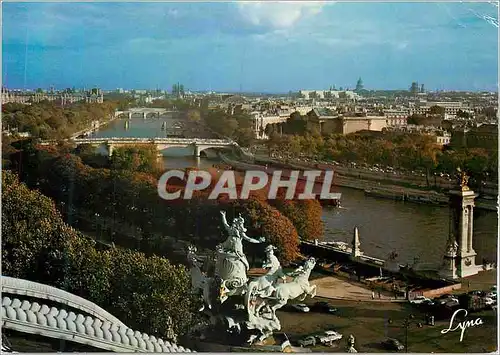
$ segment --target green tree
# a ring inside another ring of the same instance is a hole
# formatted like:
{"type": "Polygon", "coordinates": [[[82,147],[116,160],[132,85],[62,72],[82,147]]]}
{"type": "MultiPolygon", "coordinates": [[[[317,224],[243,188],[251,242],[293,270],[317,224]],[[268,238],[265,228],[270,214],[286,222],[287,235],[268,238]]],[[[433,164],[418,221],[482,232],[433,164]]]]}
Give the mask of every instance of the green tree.
{"type": "Polygon", "coordinates": [[[191,122],[193,122],[198,123],[201,119],[200,113],[199,110],[190,109],[192,110],[188,110],[187,115],[187,119],[191,122]]]}
{"type": "Polygon", "coordinates": [[[445,108],[441,106],[436,105],[429,107],[429,113],[435,115],[439,115],[444,117],[445,112],[445,108]]]}
{"type": "Polygon", "coordinates": [[[498,110],[498,108],[493,106],[491,106],[483,109],[483,114],[489,119],[494,119],[498,118],[497,114],[498,110]]]}
{"type": "Polygon", "coordinates": [[[413,114],[408,118],[407,122],[408,124],[419,125],[423,125],[427,121],[427,117],[424,115],[417,114],[413,114]]]}
{"type": "Polygon", "coordinates": [[[467,112],[462,110],[458,110],[456,116],[457,117],[467,119],[471,118],[471,115],[467,112]]]}
{"type": "Polygon", "coordinates": [[[20,183],[13,173],[4,171],[2,175],[2,233],[2,270],[4,275],[26,279],[55,286],[88,299],[96,303],[116,316],[133,329],[168,339],[169,334],[166,325],[170,317],[173,321],[174,331],[178,334],[184,334],[193,324],[193,314],[194,300],[189,297],[189,275],[184,267],[171,265],[168,260],[156,256],[148,258],[144,254],[129,250],[114,248],[104,251],[97,249],[95,243],[64,223],[53,202],[48,198],[20,183]]]}
{"type": "Polygon", "coordinates": [[[158,152],[155,144],[149,145],[142,145],[121,147],[115,148],[111,157],[111,168],[115,170],[126,170],[156,174],[162,171],[163,167],[162,164],[162,160],[158,159],[158,152]]]}

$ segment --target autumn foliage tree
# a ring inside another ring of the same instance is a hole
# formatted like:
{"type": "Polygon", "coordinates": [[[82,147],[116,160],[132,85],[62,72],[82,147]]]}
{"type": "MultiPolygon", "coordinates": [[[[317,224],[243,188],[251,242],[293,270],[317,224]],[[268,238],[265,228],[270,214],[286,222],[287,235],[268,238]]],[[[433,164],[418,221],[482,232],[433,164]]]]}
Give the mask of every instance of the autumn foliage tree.
{"type": "Polygon", "coordinates": [[[312,199],[305,199],[301,200],[295,199],[288,200],[282,199],[277,199],[273,204],[278,210],[292,222],[296,229],[299,236],[306,240],[310,240],[321,239],[324,234],[324,224],[322,220],[322,207],[318,200],[312,199]]]}
{"type": "Polygon", "coordinates": [[[243,215],[248,217],[250,221],[249,224],[251,228],[251,235],[257,235],[265,238],[267,243],[275,245],[278,249],[278,254],[281,261],[285,264],[295,260],[299,255],[299,239],[297,231],[291,221],[276,209],[257,199],[253,198],[248,200],[239,201],[235,202],[236,210],[242,211],[243,215]]]}
{"type": "Polygon", "coordinates": [[[158,159],[158,152],[156,147],[153,143],[149,145],[138,145],[119,147],[115,148],[111,157],[111,169],[118,170],[125,170],[149,173],[156,175],[160,173],[163,169],[162,159],[158,159]]]}
{"type": "MultiPolygon", "coordinates": [[[[20,174],[29,185],[54,198],[67,223],[97,235],[104,240],[112,241],[119,245],[136,248],[147,253],[171,257],[173,252],[170,239],[183,240],[195,243],[201,247],[213,249],[214,243],[220,243],[224,238],[219,211],[236,202],[241,206],[261,206],[257,209],[265,220],[265,234],[283,251],[286,258],[292,258],[298,247],[298,229],[304,238],[316,238],[322,229],[320,214],[292,210],[281,213],[269,205],[265,191],[253,192],[250,200],[237,201],[221,196],[215,200],[209,198],[213,185],[202,191],[196,191],[191,199],[163,200],[158,194],[158,180],[153,175],[129,170],[114,170],[93,168],[84,164],[81,158],[69,153],[59,154],[57,147],[40,146],[25,154],[20,174]],[[285,216],[287,212],[293,217],[292,221],[285,216]],[[274,230],[279,231],[274,237],[274,230]]],[[[186,180],[170,181],[166,187],[169,192],[183,191],[186,180]]],[[[298,202],[299,209],[306,202],[298,202]]],[[[213,170],[214,177],[220,174],[213,170]]],[[[254,233],[260,233],[262,229],[257,229],[254,233]]]]}

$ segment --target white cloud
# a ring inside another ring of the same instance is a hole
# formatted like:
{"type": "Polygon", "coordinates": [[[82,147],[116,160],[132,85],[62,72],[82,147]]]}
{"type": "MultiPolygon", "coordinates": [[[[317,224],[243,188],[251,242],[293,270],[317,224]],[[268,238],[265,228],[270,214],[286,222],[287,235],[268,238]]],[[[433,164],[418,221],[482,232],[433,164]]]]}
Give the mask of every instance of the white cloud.
{"type": "Polygon", "coordinates": [[[279,29],[290,28],[302,18],[319,14],[326,3],[322,2],[252,2],[244,3],[243,2],[237,4],[240,13],[245,20],[250,23],[257,26],[265,26],[279,29]]]}
{"type": "Polygon", "coordinates": [[[179,16],[179,11],[176,9],[169,9],[167,13],[170,16],[175,18],[179,16]]]}

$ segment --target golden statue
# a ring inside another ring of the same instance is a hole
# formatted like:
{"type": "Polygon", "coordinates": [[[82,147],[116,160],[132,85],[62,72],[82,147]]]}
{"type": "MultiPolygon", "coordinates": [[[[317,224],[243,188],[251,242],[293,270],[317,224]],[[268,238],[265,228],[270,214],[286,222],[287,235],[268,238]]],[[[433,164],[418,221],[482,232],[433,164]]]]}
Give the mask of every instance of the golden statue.
{"type": "Polygon", "coordinates": [[[469,180],[469,176],[467,175],[465,171],[463,171],[459,168],[456,170],[458,171],[460,175],[459,178],[459,182],[461,189],[461,191],[468,191],[470,190],[468,186],[467,185],[469,180]]]}

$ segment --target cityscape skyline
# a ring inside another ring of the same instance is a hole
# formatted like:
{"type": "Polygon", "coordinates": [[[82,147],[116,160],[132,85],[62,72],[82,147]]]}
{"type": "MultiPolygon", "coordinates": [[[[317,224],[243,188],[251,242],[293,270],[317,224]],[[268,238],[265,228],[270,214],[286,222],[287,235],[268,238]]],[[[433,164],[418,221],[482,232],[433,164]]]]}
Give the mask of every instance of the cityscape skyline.
{"type": "Polygon", "coordinates": [[[413,81],[425,84],[426,90],[469,91],[498,91],[498,3],[330,3],[25,3],[4,3],[2,85],[8,88],[23,89],[31,88],[100,87],[106,90],[118,88],[169,89],[172,83],[181,82],[189,90],[204,91],[282,93],[290,91],[327,89],[333,85],[353,89],[358,77],[363,78],[366,89],[408,89],[413,81]]]}

